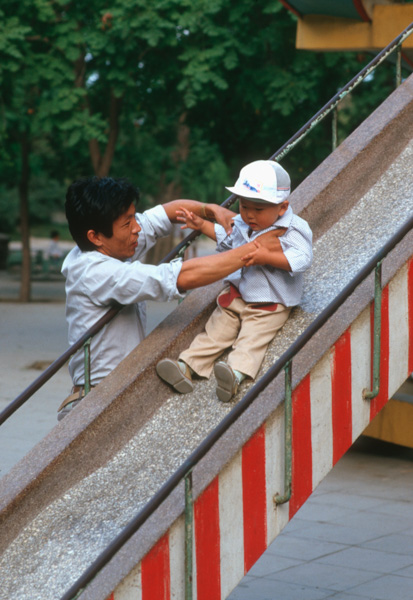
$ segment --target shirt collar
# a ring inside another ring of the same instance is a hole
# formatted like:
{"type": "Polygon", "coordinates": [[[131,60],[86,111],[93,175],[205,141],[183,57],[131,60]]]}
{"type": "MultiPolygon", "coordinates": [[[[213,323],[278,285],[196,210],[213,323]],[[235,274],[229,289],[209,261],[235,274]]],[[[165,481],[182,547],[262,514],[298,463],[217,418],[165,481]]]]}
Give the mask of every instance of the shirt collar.
{"type": "Polygon", "coordinates": [[[287,210],[286,211],[282,216],[278,218],[274,224],[275,227],[279,227],[288,228],[290,225],[294,214],[292,209],[290,205],[289,205],[287,210]]]}

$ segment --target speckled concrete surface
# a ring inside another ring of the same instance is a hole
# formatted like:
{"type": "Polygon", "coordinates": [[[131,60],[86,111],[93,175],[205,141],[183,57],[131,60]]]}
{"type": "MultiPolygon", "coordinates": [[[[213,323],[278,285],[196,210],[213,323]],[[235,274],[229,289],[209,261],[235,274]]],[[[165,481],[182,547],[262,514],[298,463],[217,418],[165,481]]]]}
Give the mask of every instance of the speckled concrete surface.
{"type": "MultiPolygon", "coordinates": [[[[199,443],[231,409],[233,404],[223,405],[215,398],[214,379],[198,383],[193,393],[185,396],[173,395],[127,445],[102,468],[92,474],[40,513],[36,519],[19,535],[2,556],[0,563],[2,578],[0,598],[6,600],[44,600],[58,598],[104,548],[107,544],[168,478],[199,443]]],[[[314,318],[335,296],[366,262],[413,212],[413,144],[410,144],[377,183],[351,211],[317,241],[314,248],[314,263],[306,278],[306,292],[302,304],[270,347],[261,371],[265,371],[288,347],[314,318]]],[[[248,383],[241,386],[241,394],[248,390],[248,383]]]]}

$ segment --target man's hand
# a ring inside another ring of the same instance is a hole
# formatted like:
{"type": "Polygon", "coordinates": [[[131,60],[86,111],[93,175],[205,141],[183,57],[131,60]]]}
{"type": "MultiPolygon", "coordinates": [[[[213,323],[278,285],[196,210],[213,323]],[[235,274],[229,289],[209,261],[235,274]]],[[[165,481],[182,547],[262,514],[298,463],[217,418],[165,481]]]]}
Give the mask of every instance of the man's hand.
{"type": "Polygon", "coordinates": [[[262,246],[257,240],[253,240],[256,247],[253,251],[244,256],[242,259],[247,267],[255,265],[263,265],[268,264],[271,257],[272,251],[267,248],[262,246]]]}
{"type": "Polygon", "coordinates": [[[205,218],[212,219],[223,227],[228,235],[232,233],[232,228],[233,220],[237,213],[219,205],[211,204],[205,204],[205,218]]]}
{"type": "Polygon", "coordinates": [[[267,232],[259,236],[259,244],[272,251],[281,250],[281,246],[280,242],[278,238],[284,234],[286,230],[285,228],[278,228],[278,229],[267,232]]]}
{"type": "Polygon", "coordinates": [[[256,248],[246,254],[241,258],[247,267],[255,265],[266,265],[275,267],[287,271],[291,271],[290,265],[286,257],[283,252],[279,239],[285,232],[285,228],[281,228],[263,234],[253,241],[256,248]]]}

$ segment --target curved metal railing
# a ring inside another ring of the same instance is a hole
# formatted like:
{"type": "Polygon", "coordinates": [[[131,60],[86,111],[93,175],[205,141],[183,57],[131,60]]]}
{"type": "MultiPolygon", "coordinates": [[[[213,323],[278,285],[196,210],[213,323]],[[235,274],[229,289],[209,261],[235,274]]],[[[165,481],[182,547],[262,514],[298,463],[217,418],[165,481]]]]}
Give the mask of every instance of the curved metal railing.
{"type": "MultiPolygon", "coordinates": [[[[317,125],[329,114],[337,110],[337,106],[368,76],[394,52],[397,52],[396,69],[396,87],[401,83],[401,49],[403,41],[413,33],[413,22],[385,48],[349,82],[336,94],[303,126],[282,146],[269,159],[280,161],[289,152],[317,125]]],[[[28,387],[0,413],[0,426],[37,391],[60,369],[73,354],[83,346],[85,350],[85,392],[90,391],[90,375],[88,371],[90,339],[97,333],[110,321],[114,318],[123,307],[122,305],[115,305],[110,310],[76,342],[66,350],[66,352],[57,359],[28,387]]],[[[186,249],[200,233],[194,231],[162,259],[161,263],[168,262],[177,255],[183,255],[186,249]]],[[[332,125],[333,133],[332,146],[334,150],[337,145],[337,113],[334,112],[332,125]]],[[[221,205],[229,208],[236,200],[236,195],[231,195],[221,205]]]]}

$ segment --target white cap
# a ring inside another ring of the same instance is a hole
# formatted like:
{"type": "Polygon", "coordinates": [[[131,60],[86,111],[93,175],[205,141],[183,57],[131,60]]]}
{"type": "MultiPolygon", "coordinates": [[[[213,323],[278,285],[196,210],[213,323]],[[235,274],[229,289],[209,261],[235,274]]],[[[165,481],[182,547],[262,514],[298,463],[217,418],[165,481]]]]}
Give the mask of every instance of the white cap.
{"type": "Polygon", "coordinates": [[[289,196],[291,184],[289,175],[281,165],[274,161],[270,160],[259,160],[248,164],[242,168],[234,187],[225,187],[233,194],[253,200],[275,204],[281,203],[289,196]]]}

